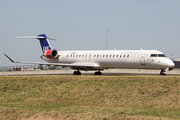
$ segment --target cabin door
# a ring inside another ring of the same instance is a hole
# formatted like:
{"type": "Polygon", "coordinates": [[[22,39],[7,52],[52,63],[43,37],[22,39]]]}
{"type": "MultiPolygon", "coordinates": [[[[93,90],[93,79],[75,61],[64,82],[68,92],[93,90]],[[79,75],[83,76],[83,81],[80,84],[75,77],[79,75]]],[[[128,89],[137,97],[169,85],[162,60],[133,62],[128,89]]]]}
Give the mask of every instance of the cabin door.
{"type": "Polygon", "coordinates": [[[140,58],[141,65],[145,65],[145,54],[142,54],[141,56],[141,60],[140,58]]]}
{"type": "Polygon", "coordinates": [[[88,56],[88,61],[91,61],[91,58],[92,54],[91,52],[88,56]]]}
{"type": "Polygon", "coordinates": [[[87,61],[88,55],[88,53],[86,53],[84,59],[84,61],[87,61]]]}

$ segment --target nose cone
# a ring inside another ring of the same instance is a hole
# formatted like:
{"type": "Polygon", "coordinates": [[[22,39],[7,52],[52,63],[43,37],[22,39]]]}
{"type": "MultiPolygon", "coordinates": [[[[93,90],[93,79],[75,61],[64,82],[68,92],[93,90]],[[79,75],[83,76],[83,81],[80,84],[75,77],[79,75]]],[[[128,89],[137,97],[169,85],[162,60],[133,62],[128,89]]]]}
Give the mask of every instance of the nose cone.
{"type": "Polygon", "coordinates": [[[168,63],[168,67],[173,68],[175,65],[173,61],[169,61],[168,63]]]}

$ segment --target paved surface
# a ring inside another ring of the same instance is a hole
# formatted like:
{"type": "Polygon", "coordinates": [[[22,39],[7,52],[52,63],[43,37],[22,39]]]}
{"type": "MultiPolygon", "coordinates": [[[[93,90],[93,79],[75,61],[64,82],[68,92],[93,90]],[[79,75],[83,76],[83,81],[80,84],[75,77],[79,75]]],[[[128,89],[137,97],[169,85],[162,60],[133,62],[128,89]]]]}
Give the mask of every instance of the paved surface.
{"type": "MultiPolygon", "coordinates": [[[[35,71],[12,71],[4,72],[0,72],[0,76],[4,76],[3,75],[7,76],[14,75],[14,76],[19,75],[72,75],[74,70],[37,70],[35,71]]],[[[145,70],[141,69],[143,70],[135,69],[110,69],[102,71],[102,75],[159,75],[160,71],[161,70],[145,70]]],[[[175,69],[171,71],[167,71],[166,74],[169,75],[180,75],[180,69],[175,69]]],[[[85,72],[87,71],[81,71],[81,74],[84,75],[94,75],[94,72],[96,71],[91,71],[85,72]]]]}

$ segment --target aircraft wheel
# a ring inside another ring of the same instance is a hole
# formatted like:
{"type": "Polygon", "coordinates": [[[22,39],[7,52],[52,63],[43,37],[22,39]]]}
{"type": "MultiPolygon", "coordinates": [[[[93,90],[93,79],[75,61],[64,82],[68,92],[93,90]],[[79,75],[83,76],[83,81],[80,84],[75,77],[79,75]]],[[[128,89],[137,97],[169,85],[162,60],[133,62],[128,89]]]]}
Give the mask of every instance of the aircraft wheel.
{"type": "Polygon", "coordinates": [[[99,75],[102,75],[102,72],[99,72],[99,75]]]}
{"type": "Polygon", "coordinates": [[[102,73],[100,72],[95,72],[94,75],[102,75],[102,73]]]}
{"type": "Polygon", "coordinates": [[[79,71],[75,71],[74,70],[73,75],[81,75],[81,72],[79,71]]]}
{"type": "Polygon", "coordinates": [[[77,75],[77,71],[75,71],[74,70],[73,75],[77,75]]]}
{"type": "Polygon", "coordinates": [[[79,71],[77,71],[78,74],[76,75],[81,75],[81,72],[79,71]]]}

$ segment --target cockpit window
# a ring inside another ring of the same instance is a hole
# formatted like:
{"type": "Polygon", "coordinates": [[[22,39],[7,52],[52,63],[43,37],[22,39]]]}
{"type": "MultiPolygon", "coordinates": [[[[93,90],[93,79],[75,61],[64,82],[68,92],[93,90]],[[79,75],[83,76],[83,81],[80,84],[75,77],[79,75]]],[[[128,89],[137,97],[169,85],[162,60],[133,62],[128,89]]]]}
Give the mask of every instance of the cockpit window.
{"type": "Polygon", "coordinates": [[[151,57],[165,57],[165,55],[163,54],[151,54],[150,58],[151,57]]]}
{"type": "Polygon", "coordinates": [[[157,57],[157,54],[151,54],[150,58],[151,57],[157,57]]]}
{"type": "Polygon", "coordinates": [[[163,54],[158,54],[158,57],[165,57],[165,55],[163,54]]]}

